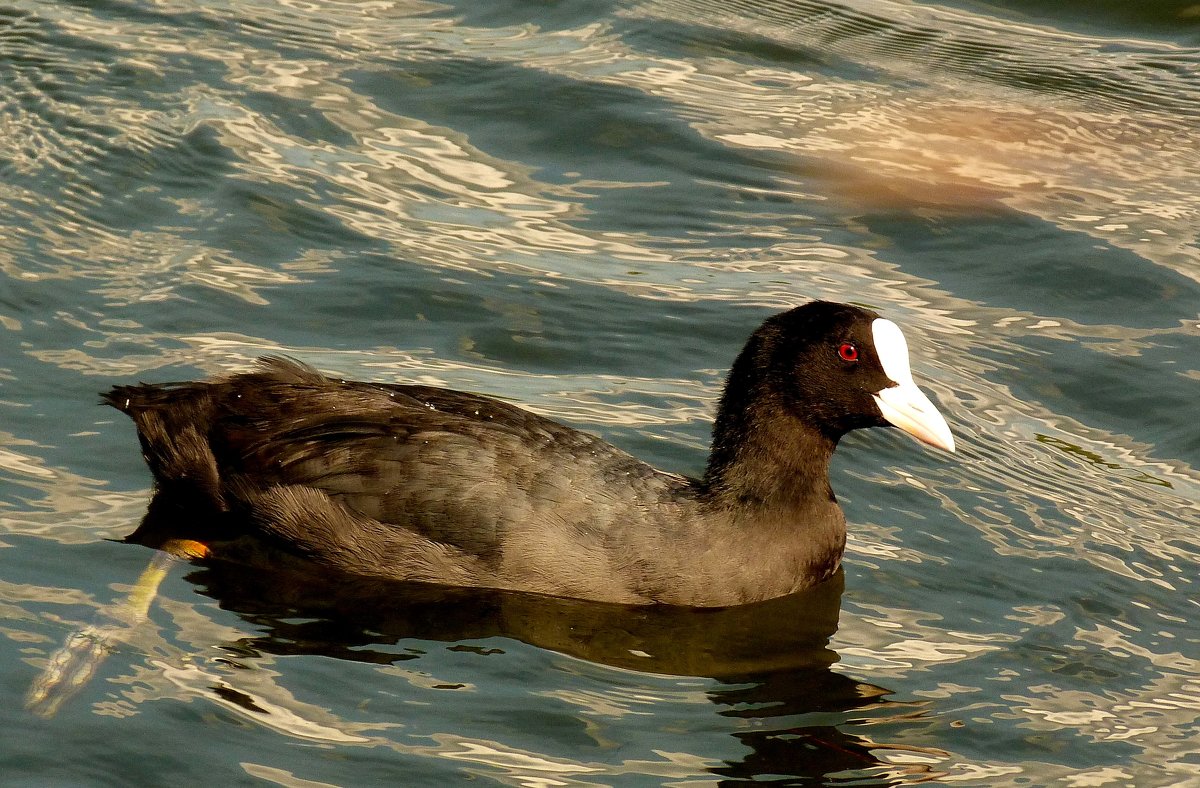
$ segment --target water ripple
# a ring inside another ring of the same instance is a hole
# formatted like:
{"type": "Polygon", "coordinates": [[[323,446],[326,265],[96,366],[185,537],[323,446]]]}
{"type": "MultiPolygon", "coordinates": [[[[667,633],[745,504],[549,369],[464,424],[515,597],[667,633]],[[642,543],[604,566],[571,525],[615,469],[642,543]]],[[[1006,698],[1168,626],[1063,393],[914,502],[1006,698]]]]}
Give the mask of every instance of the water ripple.
{"type": "MultiPolygon", "coordinates": [[[[906,327],[917,375],[950,418],[962,448],[954,459],[920,453],[897,434],[850,435],[835,463],[834,484],[852,522],[835,671],[766,667],[738,682],[642,673],[636,647],[611,669],[513,638],[406,639],[359,645],[342,630],[279,655],[263,650],[265,618],[196,599],[188,582],[167,590],[152,624],[118,652],[86,711],[135,731],[139,714],[168,737],[194,738],[165,700],[205,709],[211,748],[243,774],[280,782],[364,782],[381,750],[448,780],[466,773],[522,784],[809,774],[814,760],[870,785],[941,779],[993,784],[1182,784],[1194,778],[1196,564],[1200,551],[1200,449],[1193,423],[1197,339],[1200,69],[1174,18],[1137,37],[1055,19],[1070,9],[994,10],[893,2],[650,2],[609,6],[390,2],[23,4],[37,11],[0,11],[0,277],[0,337],[8,341],[1,371],[0,497],[5,536],[4,645],[13,664],[43,663],[75,616],[95,614],[115,575],[145,558],[98,540],[125,534],[142,514],[148,480],[127,422],[80,406],[113,381],[226,373],[265,353],[286,352],[345,376],[430,383],[493,393],[593,430],[674,471],[701,469],[714,397],[739,342],[770,311],[822,296],[874,305],[906,327]],[[294,741],[321,742],[336,759],[296,759],[294,741]],[[327,773],[353,747],[356,774],[327,773]]],[[[118,757],[134,759],[133,737],[106,737],[118,757]]],[[[792,631],[803,610],[757,631],[792,631]]],[[[620,637],[624,625],[596,628],[595,640],[620,637]]],[[[677,653],[673,664],[700,664],[706,654],[677,653]]]]}

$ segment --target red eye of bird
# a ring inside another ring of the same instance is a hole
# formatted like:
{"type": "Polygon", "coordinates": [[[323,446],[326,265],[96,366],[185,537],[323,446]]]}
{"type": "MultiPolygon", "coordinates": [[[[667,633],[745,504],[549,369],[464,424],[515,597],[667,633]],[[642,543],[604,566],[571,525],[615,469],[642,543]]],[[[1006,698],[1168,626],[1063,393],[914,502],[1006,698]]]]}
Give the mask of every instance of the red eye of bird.
{"type": "Polygon", "coordinates": [[[843,343],[838,350],[840,357],[847,362],[854,362],[858,360],[858,349],[852,343],[843,343]]]}

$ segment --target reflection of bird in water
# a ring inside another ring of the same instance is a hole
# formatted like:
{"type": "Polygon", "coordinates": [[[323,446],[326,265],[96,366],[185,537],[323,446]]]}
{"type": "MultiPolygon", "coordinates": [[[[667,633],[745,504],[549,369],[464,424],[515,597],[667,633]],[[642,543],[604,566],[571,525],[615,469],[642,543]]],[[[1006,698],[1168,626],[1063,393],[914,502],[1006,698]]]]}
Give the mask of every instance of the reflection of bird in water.
{"type": "MultiPolygon", "coordinates": [[[[709,677],[718,681],[706,691],[718,714],[748,721],[730,733],[750,749],[742,759],[712,769],[721,776],[743,778],[764,774],[816,775],[868,769],[873,775],[906,773],[911,781],[915,765],[889,766],[883,754],[892,749],[915,751],[935,761],[945,754],[877,741],[890,724],[902,725],[920,716],[923,705],[887,700],[888,690],[833,671],[839,657],[828,645],[837,630],[844,577],[841,572],[812,590],[764,602],[722,609],[621,605],[496,590],[460,588],[357,577],[294,560],[277,569],[250,571],[243,565],[214,559],[188,575],[201,590],[250,624],[255,634],[223,645],[226,652],[239,654],[312,655],[384,665],[413,660],[438,641],[457,651],[488,639],[488,655],[504,649],[503,638],[595,663],[652,674],[709,677]],[[855,722],[871,721],[874,740],[855,722]]],[[[100,659],[132,630],[115,625],[95,635],[91,626],[73,636],[30,693],[36,712],[49,716],[94,673],[100,659]],[[75,670],[58,669],[69,662],[75,670]]],[[[215,704],[240,711],[263,725],[286,732],[337,729],[295,717],[298,712],[215,675],[200,682],[215,704]]],[[[165,572],[170,559],[160,552],[154,572],[148,570],[128,599],[97,617],[137,625],[139,616],[131,614],[165,572]]],[[[150,514],[171,516],[176,507],[158,498],[150,514]]]]}
{"type": "MultiPolygon", "coordinates": [[[[925,720],[927,702],[902,702],[888,699],[889,689],[856,680],[832,670],[788,670],[760,674],[709,692],[710,700],[722,708],[720,715],[749,720],[748,728],[734,735],[751,750],[743,759],[712,770],[723,777],[748,780],[760,779],[764,775],[790,775],[813,779],[837,775],[839,781],[862,786],[906,784],[944,776],[934,765],[950,756],[940,749],[883,741],[889,726],[900,726],[925,720]],[[885,755],[893,751],[904,757],[899,763],[890,763],[885,755]]],[[[815,784],[827,784],[828,779],[816,779],[815,784]]]]}
{"type": "Polygon", "coordinates": [[[888,690],[834,671],[839,656],[828,645],[838,626],[844,580],[842,571],[815,589],[761,603],[720,609],[617,605],[510,592],[389,582],[340,575],[314,579],[310,567],[297,563],[287,572],[249,572],[234,563],[213,562],[188,576],[205,592],[252,624],[257,634],[229,645],[239,653],[313,654],[384,665],[419,658],[401,646],[411,638],[426,652],[430,640],[457,648],[489,638],[489,652],[505,648],[495,640],[503,637],[594,663],[653,674],[708,677],[719,681],[706,692],[720,715],[747,720],[748,726],[732,734],[751,750],[743,759],[714,769],[721,776],[748,778],[755,775],[816,775],[866,769],[877,775],[934,775],[928,763],[948,756],[940,751],[878,741],[888,725],[905,725],[923,716],[925,704],[888,700],[888,690]],[[925,762],[890,765],[881,755],[892,750],[921,754],[925,762]],[[874,740],[863,726],[847,724],[866,719],[873,723],[874,740]]]}
{"type": "Polygon", "coordinates": [[[249,572],[240,564],[213,560],[188,577],[228,609],[234,610],[265,634],[238,644],[246,648],[282,654],[318,653],[356,661],[389,662],[399,658],[393,650],[374,648],[408,638],[447,642],[504,637],[599,664],[659,674],[721,677],[740,677],[791,669],[826,669],[838,659],[827,643],[838,627],[844,573],[838,572],[830,581],[805,592],[755,604],[726,608],[622,605],[540,595],[365,578],[321,570],[297,561],[285,569],[249,572]]]}
{"type": "Polygon", "coordinates": [[[387,665],[420,657],[396,646],[412,638],[426,652],[429,641],[444,642],[459,650],[472,641],[490,639],[488,654],[504,648],[496,638],[508,638],[598,664],[662,675],[701,676],[719,680],[707,693],[719,715],[748,721],[732,734],[750,750],[742,759],[712,769],[722,777],[750,779],[764,775],[814,776],[864,770],[875,776],[937,776],[927,763],[949,756],[942,751],[873,740],[861,726],[847,724],[869,717],[878,735],[890,724],[903,725],[922,716],[925,704],[888,701],[888,690],[833,671],[839,657],[828,645],[838,626],[845,575],[839,571],[830,581],[808,591],[760,603],[721,609],[618,605],[484,589],[448,588],[416,583],[399,583],[341,576],[317,581],[298,563],[291,573],[248,572],[238,565],[214,562],[188,576],[208,594],[252,624],[258,634],[229,645],[238,653],[312,654],[387,665]],[[924,763],[890,764],[878,754],[895,750],[925,756],[924,763]]]}

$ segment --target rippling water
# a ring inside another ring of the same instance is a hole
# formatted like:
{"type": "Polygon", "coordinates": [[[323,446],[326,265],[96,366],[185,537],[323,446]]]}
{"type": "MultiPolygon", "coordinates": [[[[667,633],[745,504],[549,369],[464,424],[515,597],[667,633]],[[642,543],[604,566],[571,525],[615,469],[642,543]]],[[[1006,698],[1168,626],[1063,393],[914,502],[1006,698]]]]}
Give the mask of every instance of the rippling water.
{"type": "Polygon", "coordinates": [[[18,3],[0,7],[0,587],[5,781],[28,784],[228,783],[437,785],[470,776],[509,785],[712,784],[730,779],[890,786],[932,779],[982,785],[1200,785],[1200,425],[1200,6],[1187,2],[1115,3],[655,0],[639,3],[378,3],[18,3]],[[137,624],[145,549],[107,542],[130,531],[144,513],[149,483],[130,424],[93,402],[111,382],[178,379],[241,368],[262,352],[287,352],[343,376],[444,384],[498,394],[589,430],[671,471],[700,471],[717,387],[740,343],[767,313],[817,296],[869,304],[906,326],[918,376],[951,420],[961,450],[948,459],[883,430],[849,436],[835,461],[834,483],[851,524],[845,576],[814,593],[730,611],[637,611],[568,601],[402,587],[315,586],[300,579],[175,566],[137,624]],[[37,693],[72,667],[76,686],[37,693]],[[64,642],[90,658],[64,666],[64,642]]]}

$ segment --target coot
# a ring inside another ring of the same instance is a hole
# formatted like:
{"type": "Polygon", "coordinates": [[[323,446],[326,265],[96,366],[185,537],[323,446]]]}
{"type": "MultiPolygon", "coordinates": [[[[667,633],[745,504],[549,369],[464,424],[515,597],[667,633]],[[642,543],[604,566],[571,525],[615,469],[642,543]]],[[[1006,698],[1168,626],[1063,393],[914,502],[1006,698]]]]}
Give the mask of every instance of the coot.
{"type": "MultiPolygon", "coordinates": [[[[774,316],[755,331],[732,366],[718,407],[707,469],[699,480],[661,471],[591,435],[487,396],[427,386],[341,381],[284,357],[263,357],[254,371],[207,381],[114,387],[102,399],[133,418],[159,496],[170,497],[193,525],[172,536],[171,544],[192,544],[191,554],[234,557],[248,542],[340,571],[396,579],[515,590],[620,603],[729,606],[786,595],[822,582],[838,569],[845,544],[845,520],[829,484],[828,463],[840,437],[851,429],[893,424],[929,444],[953,451],[953,439],[945,421],[911,379],[906,342],[897,325],[866,309],[818,300],[774,316]]],[[[135,532],[129,539],[170,549],[164,537],[135,532]]]]}

